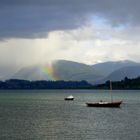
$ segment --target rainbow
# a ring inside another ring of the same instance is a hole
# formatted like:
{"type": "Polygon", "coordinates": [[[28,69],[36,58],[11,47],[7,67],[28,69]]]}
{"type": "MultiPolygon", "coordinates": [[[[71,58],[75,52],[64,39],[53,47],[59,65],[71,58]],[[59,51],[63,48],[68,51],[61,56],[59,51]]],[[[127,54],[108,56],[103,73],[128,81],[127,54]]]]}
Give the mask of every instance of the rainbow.
{"type": "Polygon", "coordinates": [[[56,75],[53,68],[52,64],[48,64],[44,66],[42,66],[42,71],[46,76],[48,80],[50,80],[54,81],[59,80],[58,76],[56,76],[56,75]]]}

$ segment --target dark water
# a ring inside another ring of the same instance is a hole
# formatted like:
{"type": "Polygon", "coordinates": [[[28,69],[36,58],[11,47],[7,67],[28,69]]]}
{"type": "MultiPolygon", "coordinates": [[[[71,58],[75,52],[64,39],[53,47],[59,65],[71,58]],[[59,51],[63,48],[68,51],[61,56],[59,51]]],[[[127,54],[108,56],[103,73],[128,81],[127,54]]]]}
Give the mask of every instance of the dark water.
{"type": "Polygon", "coordinates": [[[133,140],[140,140],[140,91],[113,91],[113,95],[115,99],[121,99],[125,102],[120,109],[106,108],[94,108],[86,107],[85,102],[89,101],[108,100],[110,97],[108,91],[76,90],[55,90],[51,91],[0,91],[0,140],[133,140]],[[77,99],[75,101],[69,102],[64,100],[64,98],[71,94],[77,99]]]}

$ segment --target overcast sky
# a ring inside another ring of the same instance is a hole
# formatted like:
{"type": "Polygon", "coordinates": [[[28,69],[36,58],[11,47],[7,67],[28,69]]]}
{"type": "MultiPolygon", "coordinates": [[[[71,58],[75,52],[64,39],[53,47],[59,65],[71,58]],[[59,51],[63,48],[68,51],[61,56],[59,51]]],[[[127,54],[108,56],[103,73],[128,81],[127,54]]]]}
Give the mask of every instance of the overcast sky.
{"type": "Polygon", "coordinates": [[[0,65],[19,66],[24,66],[50,62],[54,60],[61,59],[70,60],[84,63],[89,64],[93,64],[98,62],[111,61],[124,60],[128,59],[133,61],[140,62],[140,18],[139,14],[140,12],[140,0],[0,0],[0,65]]]}

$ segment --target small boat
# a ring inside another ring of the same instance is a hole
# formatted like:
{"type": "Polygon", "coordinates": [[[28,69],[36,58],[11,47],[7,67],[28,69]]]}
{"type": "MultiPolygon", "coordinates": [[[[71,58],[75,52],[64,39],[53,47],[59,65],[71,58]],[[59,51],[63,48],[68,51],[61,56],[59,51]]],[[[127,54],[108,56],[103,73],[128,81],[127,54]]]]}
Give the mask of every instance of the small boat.
{"type": "Polygon", "coordinates": [[[113,98],[111,90],[112,92],[112,84],[110,80],[110,89],[111,97],[111,101],[109,102],[102,101],[102,100],[98,102],[92,103],[87,103],[85,104],[89,107],[104,107],[115,108],[119,108],[120,106],[123,102],[121,101],[113,101],[113,98]]]}
{"type": "Polygon", "coordinates": [[[63,99],[65,100],[69,100],[70,101],[74,100],[74,97],[71,95],[63,99]]]}

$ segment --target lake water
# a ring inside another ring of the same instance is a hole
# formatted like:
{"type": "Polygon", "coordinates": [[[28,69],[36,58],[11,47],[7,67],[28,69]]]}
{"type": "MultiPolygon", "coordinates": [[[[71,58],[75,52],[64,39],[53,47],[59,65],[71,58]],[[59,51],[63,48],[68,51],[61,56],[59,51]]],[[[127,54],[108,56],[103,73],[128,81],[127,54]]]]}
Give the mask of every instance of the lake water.
{"type": "Polygon", "coordinates": [[[122,104],[121,108],[100,108],[86,107],[85,103],[88,102],[103,100],[109,100],[110,96],[109,91],[100,90],[46,90],[16,91],[0,91],[0,140],[133,140],[140,140],[140,91],[113,91],[113,96],[116,100],[121,99],[126,103],[122,104]],[[72,94],[75,98],[75,101],[64,101],[65,97],[72,94]]]}

